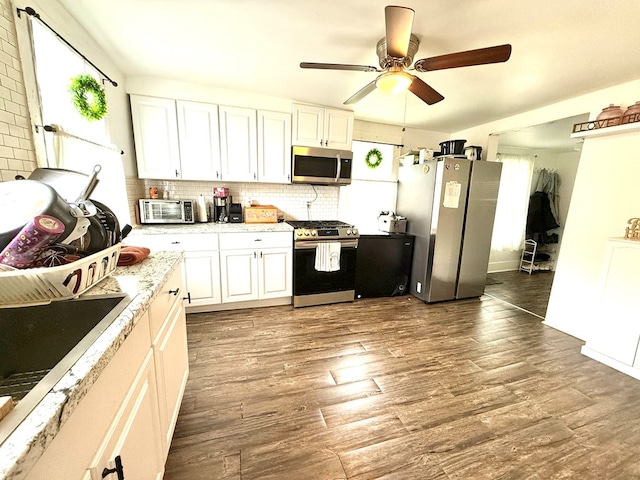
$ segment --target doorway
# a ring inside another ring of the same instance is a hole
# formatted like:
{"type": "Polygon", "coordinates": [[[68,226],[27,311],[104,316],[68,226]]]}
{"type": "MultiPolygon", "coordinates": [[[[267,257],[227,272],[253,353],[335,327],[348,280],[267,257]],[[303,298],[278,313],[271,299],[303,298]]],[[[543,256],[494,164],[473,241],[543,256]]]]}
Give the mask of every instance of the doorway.
{"type": "MultiPolygon", "coordinates": [[[[522,184],[517,188],[526,190],[521,194],[532,196],[540,187],[540,176],[553,173],[559,182],[555,194],[548,194],[548,198],[556,199],[556,209],[555,214],[559,227],[546,232],[545,238],[536,258],[536,271],[530,274],[520,271],[521,248],[514,248],[518,242],[510,246],[492,247],[489,265],[486,293],[543,319],[545,315],[552,285],[557,258],[560,251],[564,226],[568,217],[570,201],[581,152],[582,139],[570,138],[574,124],[588,121],[588,113],[515,130],[493,134],[499,137],[497,152],[499,157],[508,155],[531,158],[532,166],[528,185],[522,184]]],[[[530,233],[525,234],[525,228],[530,210],[525,209],[512,220],[518,232],[511,232],[521,236],[523,242],[530,233]]]]}

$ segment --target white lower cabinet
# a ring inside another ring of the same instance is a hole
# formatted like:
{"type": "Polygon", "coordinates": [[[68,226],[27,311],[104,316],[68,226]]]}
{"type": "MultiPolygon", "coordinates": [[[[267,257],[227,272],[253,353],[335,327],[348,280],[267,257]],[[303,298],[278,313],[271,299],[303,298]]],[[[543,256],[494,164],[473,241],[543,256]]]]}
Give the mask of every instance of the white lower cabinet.
{"type": "Polygon", "coordinates": [[[215,305],[221,303],[220,274],[220,263],[218,251],[199,251],[195,252],[185,252],[185,259],[187,290],[190,297],[190,301],[189,306],[215,305]]]}
{"type": "Polygon", "coordinates": [[[186,289],[181,296],[189,299],[186,308],[187,313],[210,311],[229,308],[225,305],[240,302],[283,299],[277,304],[287,304],[286,298],[292,296],[292,269],[293,249],[291,232],[243,232],[239,233],[207,233],[156,235],[137,235],[128,237],[127,242],[133,245],[143,245],[155,250],[173,250],[177,249],[185,251],[185,281],[186,289]]]}
{"type": "Polygon", "coordinates": [[[188,233],[187,234],[149,235],[137,235],[128,237],[126,243],[133,245],[142,245],[154,250],[185,250],[185,289],[183,297],[188,297],[187,311],[200,311],[200,307],[221,304],[220,265],[218,246],[218,233],[188,233]]]}
{"type": "Polygon", "coordinates": [[[292,235],[288,232],[263,233],[228,233],[220,234],[220,252],[222,295],[222,302],[233,302],[269,299],[292,296],[292,235]]]}
{"type": "Polygon", "coordinates": [[[607,246],[599,287],[599,303],[582,353],[635,377],[640,379],[640,357],[639,353],[640,337],[640,317],[635,300],[640,284],[637,273],[640,268],[640,243],[632,240],[618,239],[609,239],[607,246]]]}
{"type": "Polygon", "coordinates": [[[183,273],[180,269],[176,269],[167,281],[164,287],[150,307],[152,348],[154,356],[158,398],[162,453],[162,459],[166,459],[176,423],[183,394],[185,389],[189,371],[186,328],[186,317],[183,299],[184,295],[183,280],[183,273]]]}
{"type": "Polygon", "coordinates": [[[173,271],[147,311],[143,314],[116,353],[72,413],[26,477],[32,480],[117,479],[120,470],[126,479],[161,479],[188,373],[188,360],[185,315],[182,298],[183,285],[182,263],[173,271]]]}
{"type": "Polygon", "coordinates": [[[160,431],[155,367],[153,351],[149,350],[130,390],[117,414],[97,455],[89,468],[90,480],[100,480],[104,478],[118,479],[121,474],[126,478],[162,479],[164,469],[164,458],[160,443],[160,431]]]}

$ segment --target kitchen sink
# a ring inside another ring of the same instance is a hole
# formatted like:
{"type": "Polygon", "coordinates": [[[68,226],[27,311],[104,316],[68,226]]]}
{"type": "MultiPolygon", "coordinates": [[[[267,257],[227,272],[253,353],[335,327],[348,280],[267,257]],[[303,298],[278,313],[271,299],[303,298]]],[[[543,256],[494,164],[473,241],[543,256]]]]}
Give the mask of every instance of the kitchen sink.
{"type": "Polygon", "coordinates": [[[0,423],[0,444],[8,436],[128,305],[131,299],[125,294],[88,296],[72,300],[58,301],[45,305],[0,309],[0,396],[11,396],[16,406],[0,423]]]}

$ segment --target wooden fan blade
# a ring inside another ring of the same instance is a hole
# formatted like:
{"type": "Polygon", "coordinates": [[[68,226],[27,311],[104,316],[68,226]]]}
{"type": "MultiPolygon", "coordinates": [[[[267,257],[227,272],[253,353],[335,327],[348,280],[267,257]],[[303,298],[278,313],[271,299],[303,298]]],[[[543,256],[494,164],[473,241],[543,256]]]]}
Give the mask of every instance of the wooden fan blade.
{"type": "Polygon", "coordinates": [[[300,68],[311,69],[319,69],[342,70],[359,71],[368,72],[379,71],[377,67],[372,66],[362,65],[344,64],[322,63],[300,62],[300,68]]]}
{"type": "Polygon", "coordinates": [[[405,57],[407,54],[413,23],[415,13],[413,9],[399,6],[387,6],[385,9],[385,23],[386,33],[387,55],[392,57],[401,58],[405,57]]]}
{"type": "Polygon", "coordinates": [[[454,68],[504,62],[510,58],[512,47],[508,44],[460,52],[422,59],[415,62],[414,67],[417,71],[422,72],[454,68]]]}
{"type": "Polygon", "coordinates": [[[346,105],[353,104],[359,101],[372,92],[376,89],[376,80],[374,80],[361,89],[353,95],[342,104],[346,105]]]}
{"type": "Polygon", "coordinates": [[[427,104],[432,105],[444,99],[442,95],[431,87],[418,77],[412,75],[413,79],[411,84],[408,89],[414,94],[427,104]]]}

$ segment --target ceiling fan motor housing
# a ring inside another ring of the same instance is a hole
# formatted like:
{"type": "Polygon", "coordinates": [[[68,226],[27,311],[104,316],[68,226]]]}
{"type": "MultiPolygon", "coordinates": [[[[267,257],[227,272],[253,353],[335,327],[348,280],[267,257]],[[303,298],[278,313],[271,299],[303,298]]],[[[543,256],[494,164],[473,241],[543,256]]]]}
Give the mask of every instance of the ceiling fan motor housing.
{"type": "Polygon", "coordinates": [[[376,51],[379,58],[379,64],[382,69],[387,69],[396,66],[401,66],[405,68],[409,68],[413,61],[413,59],[419,48],[419,40],[417,36],[413,34],[411,34],[406,56],[401,58],[393,57],[387,55],[387,44],[386,37],[381,38],[378,42],[376,47],[376,51]]]}

